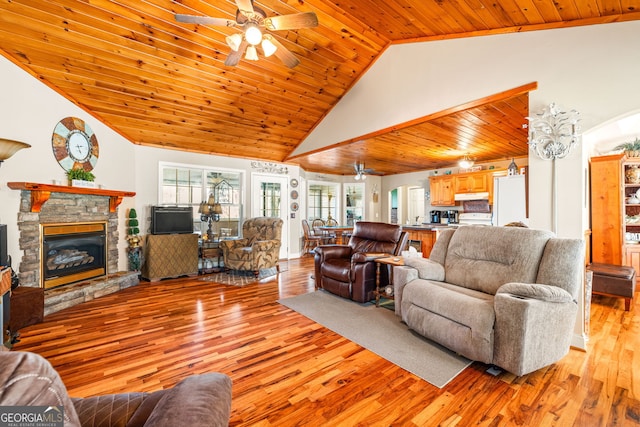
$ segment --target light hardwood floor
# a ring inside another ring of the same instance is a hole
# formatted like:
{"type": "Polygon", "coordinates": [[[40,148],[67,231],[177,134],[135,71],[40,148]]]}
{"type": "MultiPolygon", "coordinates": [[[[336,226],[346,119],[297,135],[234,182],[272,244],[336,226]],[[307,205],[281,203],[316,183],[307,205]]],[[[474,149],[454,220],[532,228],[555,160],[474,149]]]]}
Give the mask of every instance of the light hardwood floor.
{"type": "Polygon", "coordinates": [[[279,280],[237,288],[189,278],[147,283],[47,316],[44,323],[23,329],[21,340],[13,349],[40,353],[58,369],[72,396],[86,396],[127,391],[151,391],[170,386],[190,374],[219,371],[229,374],[233,380],[232,426],[356,425],[369,426],[472,426],[617,426],[640,425],[640,313],[637,305],[625,313],[623,300],[594,296],[591,312],[591,335],[587,352],[573,350],[559,363],[520,378],[504,373],[496,377],[485,372],[487,366],[476,362],[441,390],[276,302],[280,298],[313,291],[311,256],[283,263],[279,280]]]}

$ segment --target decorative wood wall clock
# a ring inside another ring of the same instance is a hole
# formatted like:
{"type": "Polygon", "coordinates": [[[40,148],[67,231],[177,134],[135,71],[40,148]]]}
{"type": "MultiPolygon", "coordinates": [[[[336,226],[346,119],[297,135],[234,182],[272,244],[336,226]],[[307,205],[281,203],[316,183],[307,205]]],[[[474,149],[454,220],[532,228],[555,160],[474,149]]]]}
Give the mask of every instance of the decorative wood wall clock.
{"type": "Polygon", "coordinates": [[[56,124],[52,137],[52,147],[54,155],[61,167],[67,171],[74,169],[83,169],[90,172],[95,166],[98,160],[99,154],[99,150],[97,138],[90,127],[81,119],[73,117],[67,117],[56,124]]]}

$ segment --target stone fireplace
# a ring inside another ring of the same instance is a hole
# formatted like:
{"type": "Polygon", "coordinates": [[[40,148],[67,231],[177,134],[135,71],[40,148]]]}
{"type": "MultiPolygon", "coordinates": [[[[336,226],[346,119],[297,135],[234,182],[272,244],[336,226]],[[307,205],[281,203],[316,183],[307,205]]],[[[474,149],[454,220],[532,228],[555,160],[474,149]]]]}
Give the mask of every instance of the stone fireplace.
{"type": "Polygon", "coordinates": [[[23,253],[18,274],[21,286],[45,288],[45,315],[76,304],[138,284],[138,272],[118,272],[118,241],[119,237],[117,207],[125,196],[132,197],[135,193],[99,189],[93,189],[41,184],[9,182],[8,187],[21,191],[20,207],[18,215],[19,245],[23,253]]]}

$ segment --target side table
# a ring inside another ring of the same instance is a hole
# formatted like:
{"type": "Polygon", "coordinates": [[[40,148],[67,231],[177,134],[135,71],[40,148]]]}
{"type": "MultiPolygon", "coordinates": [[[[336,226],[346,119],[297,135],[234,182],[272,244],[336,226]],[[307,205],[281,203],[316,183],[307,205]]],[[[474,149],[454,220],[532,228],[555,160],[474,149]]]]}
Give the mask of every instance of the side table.
{"type": "Polygon", "coordinates": [[[376,299],[376,307],[379,307],[381,297],[384,298],[393,300],[394,298],[393,293],[389,293],[384,290],[380,288],[380,271],[381,265],[386,265],[390,266],[389,281],[389,285],[393,287],[393,266],[404,266],[404,259],[399,256],[388,256],[390,257],[377,258],[375,261],[377,265],[376,285],[376,289],[374,292],[376,299]]]}
{"type": "Polygon", "coordinates": [[[222,250],[219,246],[219,241],[213,241],[201,240],[199,243],[199,252],[200,257],[199,264],[199,274],[207,274],[222,271],[223,267],[224,267],[222,259],[222,250]]]}

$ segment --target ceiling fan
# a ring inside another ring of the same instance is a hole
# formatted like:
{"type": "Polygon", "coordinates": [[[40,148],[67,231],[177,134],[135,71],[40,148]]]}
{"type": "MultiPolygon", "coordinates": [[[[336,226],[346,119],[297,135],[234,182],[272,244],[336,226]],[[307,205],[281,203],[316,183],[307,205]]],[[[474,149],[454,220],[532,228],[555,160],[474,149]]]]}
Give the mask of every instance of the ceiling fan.
{"type": "Polygon", "coordinates": [[[366,179],[366,174],[372,175],[373,174],[377,174],[374,170],[369,168],[365,168],[365,166],[363,162],[357,163],[357,162],[353,164],[356,175],[354,179],[357,180],[362,180],[366,179]]]}
{"type": "Polygon", "coordinates": [[[291,30],[316,27],[319,23],[315,12],[306,12],[272,17],[268,17],[265,11],[253,5],[253,0],[235,0],[237,8],[235,20],[218,18],[180,14],[176,14],[175,18],[177,22],[242,28],[242,33],[237,33],[226,37],[226,42],[232,50],[224,62],[226,66],[236,66],[244,53],[247,60],[258,60],[258,56],[256,46],[260,45],[266,58],[274,54],[288,67],[292,68],[298,65],[300,61],[293,53],[286,48],[274,37],[266,31],[291,30]]]}

